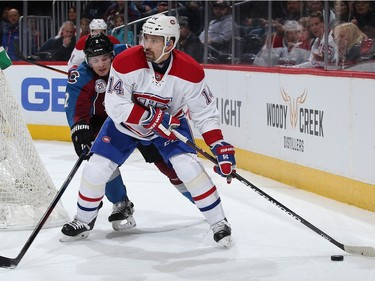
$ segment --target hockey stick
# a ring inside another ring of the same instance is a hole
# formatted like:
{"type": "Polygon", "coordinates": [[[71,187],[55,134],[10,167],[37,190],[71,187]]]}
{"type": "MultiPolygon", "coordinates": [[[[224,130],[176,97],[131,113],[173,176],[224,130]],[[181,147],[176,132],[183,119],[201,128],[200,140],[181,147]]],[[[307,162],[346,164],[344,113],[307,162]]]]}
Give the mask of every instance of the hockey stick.
{"type": "MultiPolygon", "coordinates": [[[[238,180],[255,191],[257,193],[282,210],[304,225],[306,226],[339,248],[348,253],[356,255],[360,255],[370,257],[375,257],[375,250],[373,247],[365,246],[351,246],[343,244],[334,239],[330,236],[309,222],[275,199],[241,176],[234,171],[231,175],[238,180]]],[[[184,136],[177,131],[172,129],[173,134],[180,140],[212,162],[217,164],[217,160],[211,155],[184,136]]]]}
{"type": "Polygon", "coordinates": [[[14,43],[15,53],[18,58],[22,61],[38,66],[63,74],[68,75],[68,72],[55,68],[45,65],[38,63],[34,61],[28,59],[24,57],[16,43],[15,41],[14,43]]]}
{"type": "Polygon", "coordinates": [[[19,263],[31,245],[41,229],[54,209],[66,189],[86,156],[86,149],[78,159],[74,165],[68,176],[58,192],[51,203],[41,219],[19,253],[16,258],[9,258],[0,256],[0,267],[5,268],[16,268],[19,263]]]}

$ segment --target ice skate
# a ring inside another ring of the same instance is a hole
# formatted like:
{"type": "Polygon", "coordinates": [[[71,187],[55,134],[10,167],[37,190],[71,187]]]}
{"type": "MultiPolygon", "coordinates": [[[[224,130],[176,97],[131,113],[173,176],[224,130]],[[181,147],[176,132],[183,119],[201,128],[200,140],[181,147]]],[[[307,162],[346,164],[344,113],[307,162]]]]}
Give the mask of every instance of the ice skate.
{"type": "Polygon", "coordinates": [[[67,242],[85,239],[86,238],[88,237],[90,232],[93,229],[96,219],[95,217],[90,223],[84,223],[80,221],[75,217],[72,221],[64,225],[61,231],[63,235],[60,239],[60,242],[67,242]]]}
{"type": "Polygon", "coordinates": [[[230,225],[227,221],[226,219],[223,220],[218,222],[212,225],[211,227],[214,235],[213,236],[215,241],[220,244],[224,247],[227,248],[231,247],[234,243],[231,236],[231,229],[230,225]]]}
{"type": "Polygon", "coordinates": [[[113,205],[113,209],[112,214],[108,217],[108,221],[112,223],[112,228],[116,231],[125,230],[133,228],[137,225],[133,217],[134,209],[134,205],[127,197],[125,200],[120,202],[113,205]]]}
{"type": "MultiPolygon", "coordinates": [[[[90,232],[93,228],[95,224],[96,218],[96,216],[90,223],[86,223],[82,222],[75,217],[74,218],[71,222],[70,222],[64,225],[61,230],[62,234],[63,234],[61,238],[60,237],[60,242],[68,242],[73,241],[80,240],[84,239],[88,237],[90,232]]],[[[97,212],[98,213],[100,208],[103,206],[103,202],[101,201],[98,207],[97,212]]]]}

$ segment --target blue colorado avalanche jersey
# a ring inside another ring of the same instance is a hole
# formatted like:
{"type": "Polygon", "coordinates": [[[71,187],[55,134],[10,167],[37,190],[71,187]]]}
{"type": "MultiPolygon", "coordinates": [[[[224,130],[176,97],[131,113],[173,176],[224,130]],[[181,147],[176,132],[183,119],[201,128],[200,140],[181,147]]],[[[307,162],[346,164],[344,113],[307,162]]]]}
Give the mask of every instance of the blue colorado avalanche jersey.
{"type": "MultiPolygon", "coordinates": [[[[99,127],[94,129],[98,131],[99,130],[101,125],[107,117],[104,106],[104,95],[105,95],[108,76],[104,77],[99,77],[86,62],[82,62],[77,68],[70,71],[66,88],[65,102],[64,106],[69,126],[72,128],[74,124],[80,121],[86,121],[86,124],[91,124],[94,118],[99,127]]],[[[126,44],[116,44],[114,47],[115,56],[130,46],[126,44]]]]}

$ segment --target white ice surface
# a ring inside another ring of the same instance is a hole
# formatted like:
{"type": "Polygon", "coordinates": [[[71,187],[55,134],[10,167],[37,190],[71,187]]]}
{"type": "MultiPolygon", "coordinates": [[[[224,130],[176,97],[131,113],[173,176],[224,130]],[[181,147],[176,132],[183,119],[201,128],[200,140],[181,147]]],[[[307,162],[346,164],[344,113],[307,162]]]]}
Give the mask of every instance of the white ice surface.
{"type": "MultiPolygon", "coordinates": [[[[159,173],[153,165],[145,163],[140,154],[136,151],[121,168],[130,199],[134,202],[137,227],[127,232],[114,232],[107,220],[112,205],[105,199],[94,229],[86,240],[69,243],[59,243],[60,228],[42,229],[16,269],[0,269],[0,281],[97,281],[121,280],[134,281],[187,281],[206,281],[264,280],[271,281],[375,281],[375,258],[350,255],[335,246],[243,184],[236,180],[230,185],[212,172],[212,163],[202,160],[218,187],[227,217],[232,226],[235,245],[229,249],[222,249],[212,240],[212,234],[202,216],[195,206],[177,192],[164,176],[159,173]],[[334,262],[330,260],[330,255],[344,254],[344,262],[334,262]]],[[[346,245],[375,247],[375,213],[370,212],[306,192],[238,169],[239,174],[271,196],[338,241],[346,245]]],[[[61,186],[77,159],[71,143],[50,141],[35,141],[36,146],[57,188],[61,186]]],[[[0,256],[16,257],[32,231],[2,231],[0,235],[0,256]]],[[[80,169],[62,197],[62,202],[71,217],[75,215],[77,190],[82,169],[80,169]]]]}

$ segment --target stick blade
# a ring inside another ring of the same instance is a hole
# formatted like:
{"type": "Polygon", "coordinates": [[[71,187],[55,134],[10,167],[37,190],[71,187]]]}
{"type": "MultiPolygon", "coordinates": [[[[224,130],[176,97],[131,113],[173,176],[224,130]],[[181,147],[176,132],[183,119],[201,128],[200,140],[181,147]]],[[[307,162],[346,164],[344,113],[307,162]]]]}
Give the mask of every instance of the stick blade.
{"type": "Polygon", "coordinates": [[[2,268],[6,268],[13,269],[17,267],[19,261],[16,259],[8,258],[1,256],[0,257],[0,267],[2,268]]]}
{"type": "Polygon", "coordinates": [[[350,246],[344,245],[344,250],[349,253],[354,255],[358,255],[370,257],[375,257],[375,250],[373,247],[365,246],[350,246]]]}

